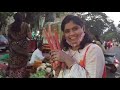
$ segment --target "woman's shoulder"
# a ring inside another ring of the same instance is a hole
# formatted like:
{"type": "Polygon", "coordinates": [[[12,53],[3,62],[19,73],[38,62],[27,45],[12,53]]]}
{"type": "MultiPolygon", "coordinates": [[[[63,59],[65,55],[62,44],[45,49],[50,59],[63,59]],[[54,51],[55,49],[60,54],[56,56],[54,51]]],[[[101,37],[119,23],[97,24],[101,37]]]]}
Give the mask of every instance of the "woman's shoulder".
{"type": "Polygon", "coordinates": [[[41,50],[37,48],[36,51],[38,53],[42,53],[42,51],[41,50]]]}
{"type": "Polygon", "coordinates": [[[93,43],[90,43],[90,44],[85,47],[85,48],[89,47],[90,49],[94,49],[98,50],[102,48],[98,45],[93,43]]]}
{"type": "Polygon", "coordinates": [[[24,26],[28,26],[28,23],[24,22],[22,22],[23,27],[24,26]]]}
{"type": "Polygon", "coordinates": [[[34,50],[33,54],[35,54],[39,53],[38,47],[36,50],[34,50]]]}
{"type": "Polygon", "coordinates": [[[103,51],[102,51],[101,47],[96,44],[93,44],[93,43],[88,45],[88,46],[86,46],[86,49],[84,49],[84,52],[86,52],[87,51],[88,54],[90,54],[88,55],[89,56],[89,55],[93,55],[93,56],[97,54],[98,55],[100,54],[101,55],[103,51]],[[89,49],[87,49],[87,47],[89,47],[89,49]],[[90,46],[90,47],[89,47],[90,46]]]}
{"type": "Polygon", "coordinates": [[[28,23],[24,22],[22,22],[21,26],[22,30],[20,31],[25,33],[28,29],[30,27],[28,23]]]}

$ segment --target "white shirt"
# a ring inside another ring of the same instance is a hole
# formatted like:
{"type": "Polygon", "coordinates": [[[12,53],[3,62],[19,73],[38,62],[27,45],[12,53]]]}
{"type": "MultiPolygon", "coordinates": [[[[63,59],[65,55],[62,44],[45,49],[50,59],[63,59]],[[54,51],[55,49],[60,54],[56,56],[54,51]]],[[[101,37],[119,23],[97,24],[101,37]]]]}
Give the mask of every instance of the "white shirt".
{"type": "Polygon", "coordinates": [[[33,64],[36,60],[43,60],[45,58],[42,53],[39,49],[36,49],[33,53],[30,61],[29,64],[33,64]]]}
{"type": "Polygon", "coordinates": [[[76,62],[76,64],[75,64],[70,68],[72,69],[67,69],[61,70],[61,72],[59,74],[58,78],[102,78],[103,72],[104,70],[105,60],[102,50],[98,45],[94,44],[90,44],[90,48],[88,50],[86,54],[86,58],[85,69],[79,65],[80,60],[83,60],[84,55],[86,50],[88,46],[87,46],[83,49],[79,51],[81,52],[76,51],[78,52],[72,50],[68,51],[65,52],[70,55],[71,51],[73,53],[75,53],[73,57],[76,62]]]}

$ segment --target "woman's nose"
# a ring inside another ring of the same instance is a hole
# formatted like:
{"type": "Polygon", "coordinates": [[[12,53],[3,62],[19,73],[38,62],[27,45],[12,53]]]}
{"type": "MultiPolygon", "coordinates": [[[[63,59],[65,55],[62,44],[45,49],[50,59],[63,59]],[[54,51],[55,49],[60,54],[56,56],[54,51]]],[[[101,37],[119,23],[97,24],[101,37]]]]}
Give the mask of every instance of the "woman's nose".
{"type": "Polygon", "coordinates": [[[69,35],[73,35],[74,34],[73,30],[70,30],[69,35]]]}

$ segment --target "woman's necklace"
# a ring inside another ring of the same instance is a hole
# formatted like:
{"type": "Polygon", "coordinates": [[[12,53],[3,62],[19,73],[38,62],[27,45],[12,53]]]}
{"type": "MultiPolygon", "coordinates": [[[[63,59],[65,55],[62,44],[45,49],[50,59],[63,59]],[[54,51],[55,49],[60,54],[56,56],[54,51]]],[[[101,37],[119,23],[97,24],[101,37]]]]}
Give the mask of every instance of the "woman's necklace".
{"type": "Polygon", "coordinates": [[[70,56],[73,57],[77,52],[77,50],[75,51],[69,49],[70,56]]]}

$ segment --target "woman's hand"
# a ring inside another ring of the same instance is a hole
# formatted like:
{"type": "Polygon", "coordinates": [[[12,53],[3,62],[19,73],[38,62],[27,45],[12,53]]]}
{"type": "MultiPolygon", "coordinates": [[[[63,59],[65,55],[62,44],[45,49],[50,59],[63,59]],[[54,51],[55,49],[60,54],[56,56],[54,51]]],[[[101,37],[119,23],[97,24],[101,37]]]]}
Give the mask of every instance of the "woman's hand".
{"type": "Polygon", "coordinates": [[[51,56],[51,60],[49,61],[53,62],[56,61],[65,62],[65,63],[68,67],[69,69],[75,62],[73,58],[72,58],[68,55],[62,51],[60,50],[53,50],[53,52],[52,50],[50,54],[51,56]]]}
{"type": "Polygon", "coordinates": [[[64,61],[65,57],[65,53],[63,51],[59,50],[52,50],[50,53],[51,57],[51,61],[55,61],[66,62],[64,61]]]}

